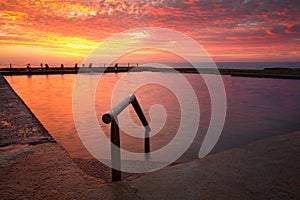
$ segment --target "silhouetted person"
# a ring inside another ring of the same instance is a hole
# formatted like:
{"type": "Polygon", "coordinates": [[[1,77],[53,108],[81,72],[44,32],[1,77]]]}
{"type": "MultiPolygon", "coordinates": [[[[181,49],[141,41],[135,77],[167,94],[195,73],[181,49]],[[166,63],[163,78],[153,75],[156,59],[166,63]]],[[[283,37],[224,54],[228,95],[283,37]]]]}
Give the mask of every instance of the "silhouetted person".
{"type": "Polygon", "coordinates": [[[47,64],[45,64],[45,69],[48,70],[49,69],[49,65],[47,64]]]}
{"type": "Polygon", "coordinates": [[[92,69],[92,63],[89,64],[89,69],[92,69]]]}
{"type": "Polygon", "coordinates": [[[30,69],[31,65],[29,64],[25,65],[27,66],[26,69],[27,72],[30,72],[32,70],[30,69]]]}
{"type": "Polygon", "coordinates": [[[43,68],[43,63],[40,63],[40,66],[42,70],[43,68]]]}
{"type": "Polygon", "coordinates": [[[76,62],[74,68],[77,69],[78,69],[78,64],[76,62]]]}
{"type": "Polygon", "coordinates": [[[10,69],[12,69],[12,64],[10,64],[10,69]]]}
{"type": "Polygon", "coordinates": [[[114,67],[115,72],[119,71],[118,70],[118,63],[116,63],[114,67]]]}
{"type": "Polygon", "coordinates": [[[60,68],[63,70],[64,69],[64,65],[62,63],[60,68]]]}

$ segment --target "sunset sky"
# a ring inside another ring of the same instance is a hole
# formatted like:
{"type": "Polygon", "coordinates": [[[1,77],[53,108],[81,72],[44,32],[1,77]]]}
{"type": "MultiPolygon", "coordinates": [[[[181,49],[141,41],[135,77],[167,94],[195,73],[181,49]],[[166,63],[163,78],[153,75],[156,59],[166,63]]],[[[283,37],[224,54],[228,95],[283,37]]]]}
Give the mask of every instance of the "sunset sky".
{"type": "MultiPolygon", "coordinates": [[[[107,38],[115,34],[130,29],[146,27],[161,27],[175,30],[188,35],[202,45],[215,61],[300,61],[300,0],[181,0],[71,0],[0,0],[0,65],[11,63],[16,64],[32,63],[37,65],[41,62],[53,64],[64,63],[69,64],[82,61],[91,51],[107,38]]],[[[162,61],[171,61],[168,56],[162,57],[162,61]]],[[[145,50],[145,59],[149,59],[145,50]]]]}

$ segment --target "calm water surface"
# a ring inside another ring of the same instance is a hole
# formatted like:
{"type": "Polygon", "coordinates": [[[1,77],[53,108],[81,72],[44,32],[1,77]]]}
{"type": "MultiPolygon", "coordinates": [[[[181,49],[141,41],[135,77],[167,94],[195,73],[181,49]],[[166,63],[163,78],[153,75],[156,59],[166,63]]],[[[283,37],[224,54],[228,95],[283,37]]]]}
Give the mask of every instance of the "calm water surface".
{"type": "MultiPolygon", "coordinates": [[[[254,78],[222,76],[225,86],[227,97],[227,115],[224,128],[221,137],[212,152],[218,152],[248,143],[255,140],[275,135],[284,134],[294,131],[300,130],[300,80],[292,80],[254,78]]],[[[91,156],[82,144],[76,131],[73,119],[72,110],[72,94],[76,75],[39,75],[35,76],[7,76],[6,78],[18,94],[25,102],[55,139],[66,149],[73,158],[91,158],[91,156]]],[[[151,138],[151,146],[152,150],[158,149],[169,143],[176,133],[180,120],[180,107],[175,95],[166,88],[155,84],[149,84],[140,88],[136,91],[136,95],[149,121],[150,120],[148,110],[152,105],[157,104],[164,106],[167,114],[166,124],[158,134],[151,138]]],[[[207,130],[211,114],[209,93],[200,75],[194,74],[185,74],[184,76],[191,84],[198,98],[201,118],[198,133],[193,143],[186,153],[181,157],[179,161],[188,161],[197,158],[198,152],[204,136],[207,130]]],[[[113,89],[116,83],[124,74],[121,73],[117,74],[108,73],[103,75],[95,94],[96,108],[99,124],[108,136],[109,134],[109,125],[104,124],[101,120],[101,116],[111,108],[111,97],[113,89]]],[[[143,152],[143,144],[142,139],[132,137],[126,134],[121,134],[121,145],[124,149],[135,152],[143,152]]],[[[151,72],[140,72],[138,73],[131,73],[131,78],[127,80],[127,84],[133,84],[135,80],[142,79],[151,72]]],[[[156,73],[156,75],[162,79],[174,79],[174,74],[170,73],[156,73]]],[[[135,122],[139,123],[134,113],[132,108],[130,108],[131,115],[135,122]]],[[[135,131],[133,126],[125,121],[121,125],[131,128],[135,131]]],[[[203,75],[209,78],[216,75],[203,75]]],[[[194,110],[190,110],[191,116],[194,110]]],[[[184,88],[181,92],[185,93],[184,88]]]]}

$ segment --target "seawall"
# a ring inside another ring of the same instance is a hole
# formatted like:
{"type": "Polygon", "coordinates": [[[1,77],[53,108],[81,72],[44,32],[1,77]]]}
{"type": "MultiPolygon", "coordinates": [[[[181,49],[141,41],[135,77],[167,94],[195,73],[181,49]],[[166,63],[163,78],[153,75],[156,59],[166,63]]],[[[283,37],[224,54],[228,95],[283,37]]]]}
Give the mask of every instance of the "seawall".
{"type": "Polygon", "coordinates": [[[212,74],[216,74],[236,76],[254,77],[261,78],[272,78],[295,79],[300,79],[300,69],[281,68],[261,69],[263,70],[253,69],[231,69],[221,68],[217,69],[209,68],[166,68],[144,67],[120,67],[116,70],[111,67],[107,68],[101,67],[95,67],[90,69],[88,68],[66,68],[62,69],[58,68],[51,68],[47,70],[39,68],[32,68],[28,70],[24,68],[0,68],[0,73],[3,75],[40,75],[63,74],[91,73],[113,73],[136,72],[166,72],[171,73],[175,72],[184,73],[191,73],[212,74]]]}

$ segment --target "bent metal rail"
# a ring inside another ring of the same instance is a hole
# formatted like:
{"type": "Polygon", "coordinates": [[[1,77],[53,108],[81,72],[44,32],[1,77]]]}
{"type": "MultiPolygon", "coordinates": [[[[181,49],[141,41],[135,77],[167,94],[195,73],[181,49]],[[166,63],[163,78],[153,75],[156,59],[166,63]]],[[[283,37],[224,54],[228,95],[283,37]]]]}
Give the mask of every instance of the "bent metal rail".
{"type": "Polygon", "coordinates": [[[136,97],[134,94],[130,94],[129,96],[125,98],[111,110],[107,113],[102,116],[102,121],[107,124],[111,123],[111,152],[112,174],[112,182],[121,180],[121,171],[117,169],[121,169],[120,143],[120,138],[118,120],[117,116],[131,103],[133,107],[138,116],[142,123],[145,128],[144,150],[145,154],[150,152],[150,140],[149,135],[150,131],[151,131],[148,123],[138,102],[136,97]]]}

